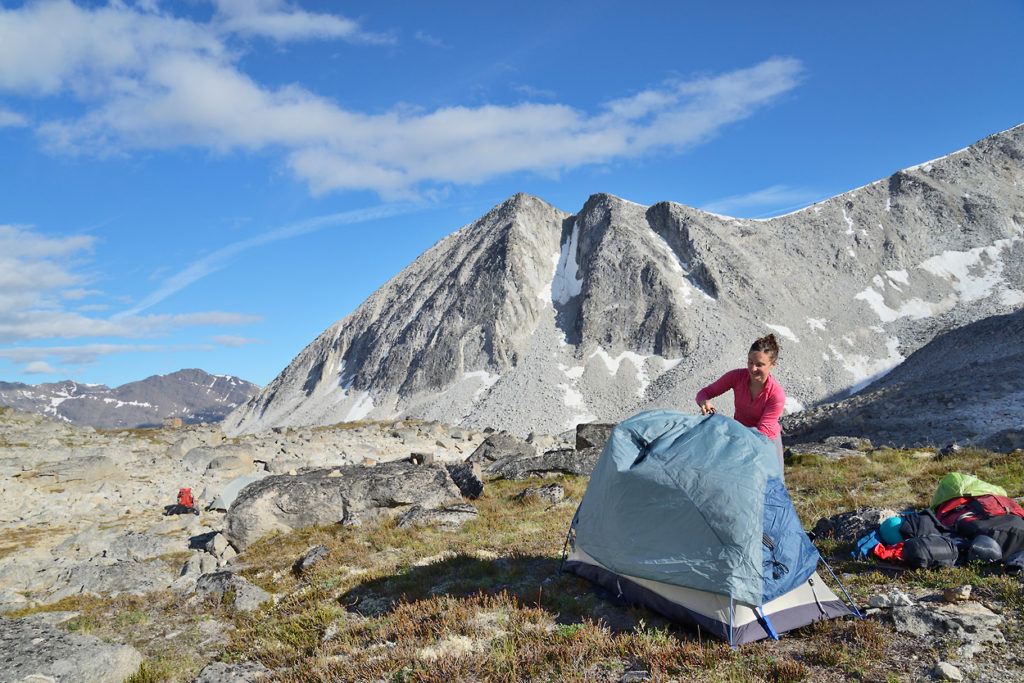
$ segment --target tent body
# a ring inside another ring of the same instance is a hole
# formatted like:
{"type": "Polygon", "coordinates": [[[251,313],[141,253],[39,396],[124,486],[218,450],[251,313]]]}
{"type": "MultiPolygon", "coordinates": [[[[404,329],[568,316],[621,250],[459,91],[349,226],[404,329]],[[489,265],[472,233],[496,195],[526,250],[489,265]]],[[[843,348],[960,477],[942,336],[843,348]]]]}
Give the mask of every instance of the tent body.
{"type": "Polygon", "coordinates": [[[252,482],[260,480],[265,477],[267,473],[256,475],[241,475],[234,478],[227,482],[220,492],[209,505],[207,509],[222,510],[227,511],[243,488],[252,482]]]}
{"type": "Polygon", "coordinates": [[[851,613],[815,573],[819,557],[802,528],[782,481],[775,445],[758,432],[720,414],[705,417],[654,409],[627,419],[612,431],[572,523],[566,569],[597,583],[618,596],[648,606],[672,619],[692,622],[736,645],[771,636],[823,619],[851,613]]]}

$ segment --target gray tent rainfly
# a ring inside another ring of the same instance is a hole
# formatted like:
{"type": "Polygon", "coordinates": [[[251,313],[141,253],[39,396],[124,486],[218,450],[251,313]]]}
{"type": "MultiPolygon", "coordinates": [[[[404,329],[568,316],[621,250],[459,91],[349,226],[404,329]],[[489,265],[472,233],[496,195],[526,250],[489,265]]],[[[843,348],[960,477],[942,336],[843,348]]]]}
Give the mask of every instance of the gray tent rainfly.
{"type": "Polygon", "coordinates": [[[615,427],[600,457],[571,526],[565,569],[588,579],[626,600],[651,607],[672,619],[693,623],[735,645],[777,635],[810,623],[851,613],[815,572],[820,557],[803,530],[782,480],[775,446],[762,435],[723,415],[697,416],[666,410],[651,410],[629,418],[615,427]]]}
{"type": "Polygon", "coordinates": [[[265,477],[268,473],[257,475],[243,475],[235,477],[228,482],[210,504],[207,509],[216,510],[228,510],[243,488],[252,482],[257,481],[265,477]]]}

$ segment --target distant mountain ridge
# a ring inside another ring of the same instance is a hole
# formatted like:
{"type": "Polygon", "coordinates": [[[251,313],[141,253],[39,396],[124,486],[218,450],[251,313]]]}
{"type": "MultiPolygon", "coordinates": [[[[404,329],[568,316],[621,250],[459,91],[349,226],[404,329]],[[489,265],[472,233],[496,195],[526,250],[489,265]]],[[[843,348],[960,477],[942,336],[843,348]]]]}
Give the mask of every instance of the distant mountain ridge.
{"type": "Polygon", "coordinates": [[[33,385],[18,383],[0,382],[0,404],[77,425],[108,429],[156,426],[162,424],[163,418],[178,417],[185,423],[217,422],[256,393],[259,386],[232,376],[210,374],[198,369],[186,369],[164,375],[158,375],[112,388],[102,384],[81,384],[71,380],[33,385]]]}
{"type": "Polygon", "coordinates": [[[268,386],[224,420],[228,433],[256,431],[280,425],[325,424],[365,418],[418,417],[471,426],[493,426],[516,432],[560,432],[578,422],[618,419],[650,407],[693,409],[696,389],[742,363],[751,340],[773,330],[784,347],[776,373],[788,393],[791,410],[848,395],[894,367],[941,332],[1024,307],[1024,126],[1017,126],[953,153],[784,216],[762,220],[729,218],[666,201],[647,208],[606,194],[593,195],[576,215],[565,213],[534,197],[518,194],[434,245],[347,316],[314,340],[268,386]]]}

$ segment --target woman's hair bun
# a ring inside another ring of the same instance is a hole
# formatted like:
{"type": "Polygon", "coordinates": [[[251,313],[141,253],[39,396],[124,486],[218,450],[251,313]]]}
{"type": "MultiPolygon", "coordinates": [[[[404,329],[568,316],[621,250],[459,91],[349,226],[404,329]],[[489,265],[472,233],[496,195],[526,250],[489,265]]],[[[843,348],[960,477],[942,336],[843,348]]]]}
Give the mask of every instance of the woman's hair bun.
{"type": "Polygon", "coordinates": [[[749,351],[754,352],[762,352],[768,354],[772,361],[776,363],[779,353],[779,347],[775,334],[771,333],[756,340],[751,346],[749,351]]]}

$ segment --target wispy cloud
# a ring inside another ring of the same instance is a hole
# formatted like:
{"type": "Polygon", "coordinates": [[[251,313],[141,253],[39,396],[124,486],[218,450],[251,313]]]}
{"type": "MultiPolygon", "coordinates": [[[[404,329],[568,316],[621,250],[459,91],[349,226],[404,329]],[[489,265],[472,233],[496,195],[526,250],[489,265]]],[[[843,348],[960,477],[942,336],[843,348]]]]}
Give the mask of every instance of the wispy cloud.
{"type": "Polygon", "coordinates": [[[743,217],[761,218],[776,215],[805,207],[829,196],[804,188],[796,188],[784,185],[776,185],[745,194],[724,197],[702,205],[700,209],[710,212],[730,215],[741,214],[753,209],[756,215],[743,217]]]}
{"type": "Polygon", "coordinates": [[[321,216],[274,229],[223,247],[194,262],[178,272],[164,279],[160,286],[131,308],[114,316],[115,320],[131,317],[174,294],[200,279],[223,268],[236,256],[246,250],[331,227],[365,222],[416,210],[412,205],[391,204],[321,216]]]}
{"type": "Polygon", "coordinates": [[[263,340],[231,335],[218,335],[213,338],[213,340],[216,344],[233,348],[239,348],[249,344],[258,343],[264,343],[263,340]]]}
{"type": "Polygon", "coordinates": [[[536,99],[553,99],[558,95],[552,90],[536,88],[527,84],[514,85],[513,89],[517,92],[529,98],[536,99]]]}
{"type": "Polygon", "coordinates": [[[0,225],[0,343],[11,344],[32,340],[119,336],[142,337],[166,334],[178,329],[197,326],[237,326],[259,321],[258,317],[237,313],[213,311],[141,316],[137,312],[106,318],[89,316],[84,313],[106,309],[106,303],[81,304],[75,311],[65,309],[64,302],[78,302],[90,297],[104,297],[102,290],[82,287],[91,279],[80,272],[81,267],[88,263],[95,245],[94,237],[81,235],[58,237],[44,235],[27,226],[0,225]]]}
{"type": "Polygon", "coordinates": [[[161,353],[185,350],[214,350],[212,345],[145,345],[123,344],[87,344],[83,345],[46,347],[42,346],[8,348],[0,349],[0,358],[5,358],[13,363],[27,366],[21,372],[42,374],[44,370],[30,370],[30,368],[41,368],[45,365],[52,369],[46,374],[57,374],[49,363],[52,362],[62,366],[79,366],[94,364],[103,356],[127,353],[161,353]]]}
{"type": "Polygon", "coordinates": [[[414,35],[414,39],[419,42],[435,48],[450,49],[450,46],[444,43],[441,39],[431,35],[421,30],[417,30],[414,35]]]}
{"type": "Polygon", "coordinates": [[[22,115],[4,108],[0,108],[0,128],[7,127],[19,127],[28,125],[28,121],[26,117],[22,115]]]}
{"type": "Polygon", "coordinates": [[[449,184],[473,184],[516,171],[551,173],[654,153],[674,153],[709,140],[731,123],[748,118],[799,84],[803,68],[797,59],[777,57],[747,68],[700,79],[669,81],[587,111],[560,102],[448,107],[425,111],[399,106],[382,113],[368,113],[348,108],[296,85],[271,88],[252,79],[240,66],[243,53],[228,39],[235,34],[256,34],[284,40],[333,38],[368,43],[376,42],[352,21],[336,15],[310,14],[275,0],[248,2],[222,0],[209,23],[143,11],[120,3],[85,9],[64,1],[42,2],[0,12],[0,90],[71,97],[86,111],[81,117],[43,121],[36,128],[51,151],[75,154],[109,154],[144,149],[191,146],[216,150],[280,150],[289,168],[316,193],[344,190],[372,190],[388,200],[423,195],[449,184]]]}
{"type": "Polygon", "coordinates": [[[306,12],[281,0],[214,0],[218,10],[215,19],[228,31],[242,34],[268,37],[281,42],[296,40],[321,39],[340,39],[355,43],[380,44],[386,45],[396,43],[395,37],[389,34],[370,32],[361,28],[358,22],[335,14],[306,12]]]}
{"type": "Polygon", "coordinates": [[[44,361],[35,361],[30,363],[22,370],[22,374],[56,374],[57,371],[48,363],[44,361]]]}

